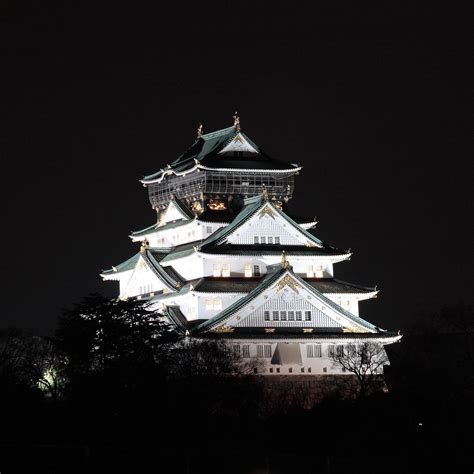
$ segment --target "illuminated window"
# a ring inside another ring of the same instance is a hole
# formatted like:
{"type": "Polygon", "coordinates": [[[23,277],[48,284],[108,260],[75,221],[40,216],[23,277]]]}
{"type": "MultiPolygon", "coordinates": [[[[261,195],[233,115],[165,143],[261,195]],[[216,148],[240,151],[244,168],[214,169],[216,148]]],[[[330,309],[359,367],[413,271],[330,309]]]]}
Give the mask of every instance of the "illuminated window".
{"type": "Polygon", "coordinates": [[[308,265],[307,270],[307,277],[309,278],[313,278],[314,276],[313,266],[312,265],[308,265]]]}
{"type": "Polygon", "coordinates": [[[245,277],[251,277],[252,275],[252,268],[251,264],[246,264],[245,267],[245,277]]]}
{"type": "Polygon", "coordinates": [[[290,321],[294,321],[295,319],[295,315],[294,311],[288,311],[288,320],[290,321]]]}
{"type": "Polygon", "coordinates": [[[280,238],[279,236],[275,236],[274,238],[275,240],[275,244],[279,245],[280,243],[280,238]]]}
{"type": "Polygon", "coordinates": [[[253,275],[256,276],[260,276],[260,266],[258,265],[253,265],[253,275]]]}
{"type": "Polygon", "coordinates": [[[274,321],[278,321],[279,319],[279,311],[273,311],[273,319],[274,321]]]}
{"type": "Polygon", "coordinates": [[[315,270],[315,277],[318,278],[322,278],[323,276],[323,266],[321,265],[316,265],[315,270]]]}
{"type": "Polygon", "coordinates": [[[213,264],[213,275],[214,277],[218,277],[221,276],[221,268],[220,264],[213,264]]]}
{"type": "Polygon", "coordinates": [[[222,276],[225,277],[229,277],[230,275],[230,264],[223,264],[222,267],[222,276]]]}
{"type": "Polygon", "coordinates": [[[302,319],[302,311],[296,311],[296,319],[297,321],[301,321],[302,319]]]}
{"type": "Polygon", "coordinates": [[[250,346],[247,344],[242,346],[242,357],[247,358],[251,357],[250,356],[250,346]]]}
{"type": "Polygon", "coordinates": [[[311,311],[305,311],[305,321],[311,321],[311,311]]]}
{"type": "Polygon", "coordinates": [[[270,311],[264,311],[264,319],[265,321],[269,321],[270,319],[270,311]]]}

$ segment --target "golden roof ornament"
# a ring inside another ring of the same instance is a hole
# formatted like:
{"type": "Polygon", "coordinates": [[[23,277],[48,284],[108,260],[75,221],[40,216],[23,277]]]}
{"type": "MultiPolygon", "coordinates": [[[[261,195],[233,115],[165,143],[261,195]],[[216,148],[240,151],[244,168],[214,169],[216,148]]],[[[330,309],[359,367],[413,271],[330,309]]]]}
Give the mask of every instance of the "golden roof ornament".
{"type": "Polygon", "coordinates": [[[287,258],[286,253],[283,249],[282,253],[281,262],[281,268],[286,269],[290,266],[290,264],[287,258]]]}
{"type": "Polygon", "coordinates": [[[238,112],[236,111],[233,117],[234,121],[234,126],[236,131],[239,132],[240,132],[240,117],[238,116],[238,112]]]}
{"type": "Polygon", "coordinates": [[[265,184],[262,184],[262,196],[265,201],[268,201],[269,195],[268,197],[268,192],[265,184]]]}
{"type": "Polygon", "coordinates": [[[197,129],[197,138],[200,138],[203,134],[203,125],[204,124],[200,123],[197,129]]]}
{"type": "Polygon", "coordinates": [[[147,248],[148,248],[149,244],[148,240],[146,238],[142,241],[140,249],[141,254],[142,253],[144,253],[147,248]]]}

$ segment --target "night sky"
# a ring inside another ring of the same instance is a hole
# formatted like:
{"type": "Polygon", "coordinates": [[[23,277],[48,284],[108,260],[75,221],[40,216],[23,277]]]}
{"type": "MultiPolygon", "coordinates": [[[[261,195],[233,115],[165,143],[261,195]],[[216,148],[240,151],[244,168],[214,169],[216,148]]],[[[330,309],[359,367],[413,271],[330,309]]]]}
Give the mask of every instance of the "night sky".
{"type": "Polygon", "coordinates": [[[294,214],[319,218],[315,234],[327,243],[355,252],[351,261],[335,265],[336,277],[355,283],[379,286],[379,298],[361,304],[361,316],[384,328],[398,330],[422,311],[436,311],[446,304],[472,300],[472,215],[471,122],[472,99],[470,31],[467,11],[445,4],[450,10],[408,2],[406,7],[396,2],[362,8],[332,6],[334,2],[197,2],[193,5],[150,2],[149,6],[128,2],[70,4],[2,1],[1,11],[2,78],[0,124],[3,216],[2,302],[0,325],[31,328],[42,335],[53,332],[60,309],[95,291],[116,295],[115,284],[101,281],[99,272],[130,257],[139,248],[126,236],[153,223],[155,217],[139,179],[172,161],[193,143],[198,122],[203,122],[206,132],[230,126],[235,109],[239,111],[243,131],[273,157],[303,164],[291,205],[294,214]]]}

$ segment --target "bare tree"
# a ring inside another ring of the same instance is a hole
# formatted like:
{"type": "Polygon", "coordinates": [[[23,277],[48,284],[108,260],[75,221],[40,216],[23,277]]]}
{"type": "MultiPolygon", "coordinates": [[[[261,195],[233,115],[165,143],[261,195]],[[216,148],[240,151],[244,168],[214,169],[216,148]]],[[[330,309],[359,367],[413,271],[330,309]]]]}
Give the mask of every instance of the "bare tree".
{"type": "Polygon", "coordinates": [[[384,346],[380,344],[372,342],[366,342],[359,344],[350,344],[336,347],[334,351],[330,356],[334,364],[339,366],[355,376],[358,384],[357,389],[357,396],[363,398],[375,390],[380,388],[384,365],[388,364],[388,358],[384,346]]]}

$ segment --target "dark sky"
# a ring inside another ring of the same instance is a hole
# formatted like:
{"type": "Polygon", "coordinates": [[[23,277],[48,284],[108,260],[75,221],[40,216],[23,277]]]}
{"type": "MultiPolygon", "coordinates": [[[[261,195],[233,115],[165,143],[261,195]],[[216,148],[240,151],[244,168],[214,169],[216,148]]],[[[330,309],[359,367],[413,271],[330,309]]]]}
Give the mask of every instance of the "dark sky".
{"type": "Polygon", "coordinates": [[[472,300],[472,195],[471,140],[472,82],[469,16],[465,10],[445,4],[450,10],[414,3],[385,2],[362,8],[330,6],[335,2],[197,2],[192,6],[179,2],[99,2],[50,3],[2,1],[0,35],[3,55],[0,123],[3,215],[2,304],[0,326],[29,327],[42,334],[53,331],[60,308],[95,290],[114,295],[114,283],[102,283],[98,272],[131,256],[138,249],[126,235],[153,223],[155,217],[139,179],[173,160],[194,142],[196,126],[202,120],[206,132],[232,125],[233,110],[240,112],[243,130],[273,157],[303,164],[292,203],[295,214],[319,217],[316,235],[334,245],[355,251],[352,261],[336,265],[336,276],[352,282],[379,286],[380,298],[362,304],[362,316],[387,329],[398,329],[421,311],[435,311],[443,305],[472,300]]]}

